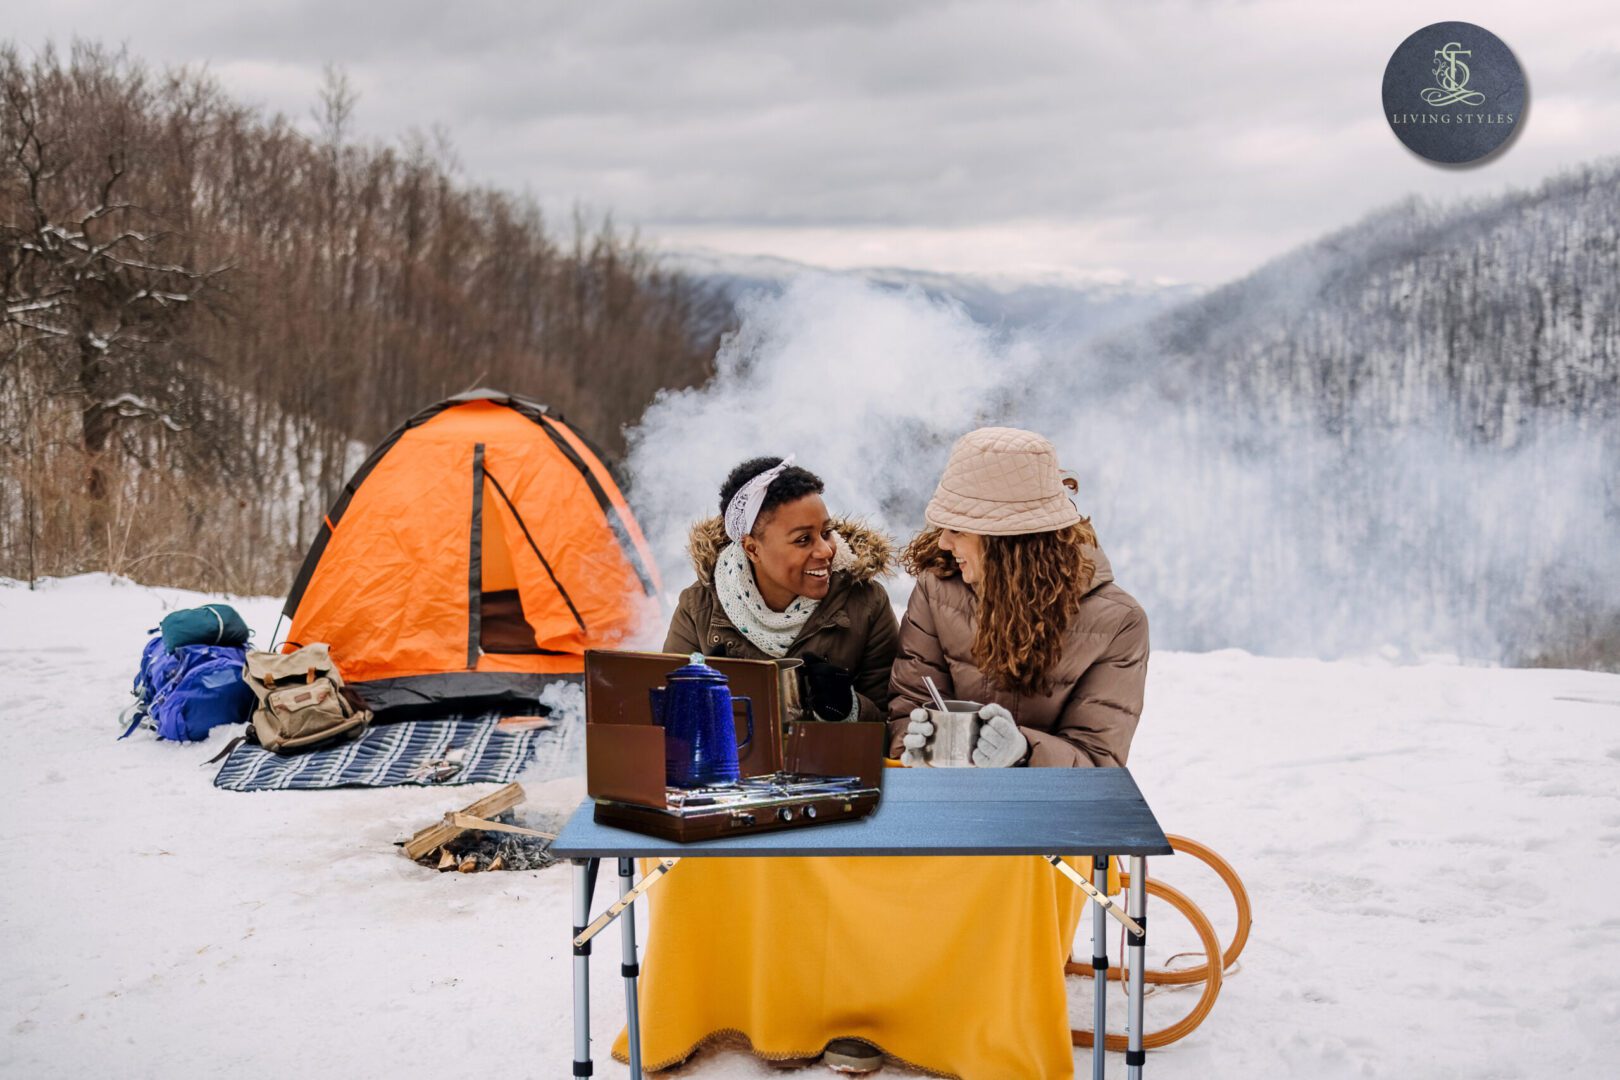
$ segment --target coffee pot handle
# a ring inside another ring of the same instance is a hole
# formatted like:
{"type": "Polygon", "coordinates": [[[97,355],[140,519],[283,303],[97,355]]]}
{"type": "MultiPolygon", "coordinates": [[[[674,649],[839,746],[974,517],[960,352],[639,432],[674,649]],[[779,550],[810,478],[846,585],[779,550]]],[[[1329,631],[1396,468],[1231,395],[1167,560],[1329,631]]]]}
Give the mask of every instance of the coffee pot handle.
{"type": "Polygon", "coordinates": [[[742,704],[745,710],[746,736],[738,745],[738,751],[740,755],[750,744],[754,734],[754,722],[751,699],[746,696],[733,696],[732,700],[734,713],[737,705],[742,704]]]}

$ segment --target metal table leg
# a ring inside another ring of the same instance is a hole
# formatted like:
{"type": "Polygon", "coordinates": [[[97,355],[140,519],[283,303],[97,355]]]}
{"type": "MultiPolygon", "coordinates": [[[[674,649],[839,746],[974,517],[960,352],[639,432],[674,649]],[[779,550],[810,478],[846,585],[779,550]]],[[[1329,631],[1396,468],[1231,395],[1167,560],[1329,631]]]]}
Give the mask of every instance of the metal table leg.
{"type": "MultiPolygon", "coordinates": [[[[590,1048],[589,960],[592,942],[573,945],[574,1037],[573,1075],[577,1077],[593,1075],[590,1048]]],[[[595,858],[573,859],[573,931],[571,939],[582,933],[588,921],[599,861],[595,858]]]]}
{"type": "MultiPolygon", "coordinates": [[[[637,991],[639,971],[635,925],[635,911],[631,909],[625,911],[620,919],[621,925],[622,955],[621,971],[625,982],[629,1066],[630,1080],[642,1080],[638,998],[637,991]]],[[[622,901],[632,889],[634,866],[631,858],[618,858],[619,895],[622,901]]]]}
{"type": "MultiPolygon", "coordinates": [[[[1141,1080],[1145,1056],[1143,1047],[1144,1031],[1145,953],[1147,921],[1146,916],[1147,862],[1145,857],[1133,855],[1130,859],[1130,886],[1127,912],[1142,928],[1142,935],[1129,934],[1127,938],[1128,974],[1128,1017],[1126,1062],[1128,1080],[1141,1080]]],[[[1220,963],[1219,957],[1211,957],[1210,964],[1220,963]]]]}
{"type": "MultiPolygon", "coordinates": [[[[1094,1039],[1092,1059],[1092,1080],[1104,1080],[1106,1056],[1105,1042],[1108,957],[1107,950],[1107,919],[1105,909],[1099,905],[1094,905],[1093,934],[1093,957],[1095,1002],[1094,1011],[1094,1039]]],[[[1106,896],[1108,857],[1093,857],[1093,882],[1097,889],[1106,896]]]]}

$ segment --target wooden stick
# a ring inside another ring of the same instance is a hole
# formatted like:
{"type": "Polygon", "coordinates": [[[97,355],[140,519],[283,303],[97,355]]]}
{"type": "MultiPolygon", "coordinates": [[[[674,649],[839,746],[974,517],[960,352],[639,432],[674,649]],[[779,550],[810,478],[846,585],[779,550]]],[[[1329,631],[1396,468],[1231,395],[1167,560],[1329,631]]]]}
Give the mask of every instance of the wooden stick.
{"type": "Polygon", "coordinates": [[[603,929],[628,908],[637,899],[676,865],[678,856],[663,859],[623,896],[612,904],[603,914],[589,924],[574,940],[574,946],[582,946],[603,929]]]}
{"type": "Polygon", "coordinates": [[[556,840],[556,835],[510,824],[486,820],[463,812],[450,812],[445,815],[445,822],[458,830],[489,831],[504,832],[550,840],[556,840]]]}
{"type": "Polygon", "coordinates": [[[1128,929],[1133,936],[1140,937],[1144,935],[1143,927],[1121,910],[1119,906],[1059,856],[1055,855],[1046,855],[1042,857],[1081,888],[1087,896],[1128,929]]]}
{"type": "MultiPolygon", "coordinates": [[[[488,819],[521,803],[526,796],[519,784],[512,783],[464,808],[461,812],[475,818],[488,819]]],[[[404,853],[414,861],[441,847],[464,829],[442,821],[417,832],[404,846],[404,853]]]]}

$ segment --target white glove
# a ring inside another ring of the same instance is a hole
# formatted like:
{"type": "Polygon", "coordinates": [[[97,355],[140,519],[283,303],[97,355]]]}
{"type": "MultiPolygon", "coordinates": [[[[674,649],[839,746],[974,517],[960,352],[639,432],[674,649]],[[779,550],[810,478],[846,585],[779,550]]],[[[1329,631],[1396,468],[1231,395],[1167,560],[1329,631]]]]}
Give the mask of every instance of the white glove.
{"type": "Polygon", "coordinates": [[[997,704],[988,704],[979,709],[979,716],[984,721],[971,755],[974,766],[983,768],[1016,766],[1029,751],[1028,739],[1019,728],[1009,711],[997,704]]]}
{"type": "Polygon", "coordinates": [[[908,767],[925,767],[926,763],[923,756],[923,749],[934,733],[934,725],[928,718],[927,709],[917,708],[910,713],[908,726],[902,740],[904,748],[900,759],[902,764],[908,767]]]}

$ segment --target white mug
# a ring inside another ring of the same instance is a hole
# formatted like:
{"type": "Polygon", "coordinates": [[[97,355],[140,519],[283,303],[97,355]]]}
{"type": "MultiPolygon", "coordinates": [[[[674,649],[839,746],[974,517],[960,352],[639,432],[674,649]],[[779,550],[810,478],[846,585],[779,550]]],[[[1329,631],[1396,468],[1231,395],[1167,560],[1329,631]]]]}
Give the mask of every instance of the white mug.
{"type": "Polygon", "coordinates": [[[941,768],[972,767],[971,755],[983,722],[977,714],[982,705],[972,701],[945,700],[946,712],[930,708],[927,712],[935,730],[923,748],[923,760],[932,767],[941,768]]]}

